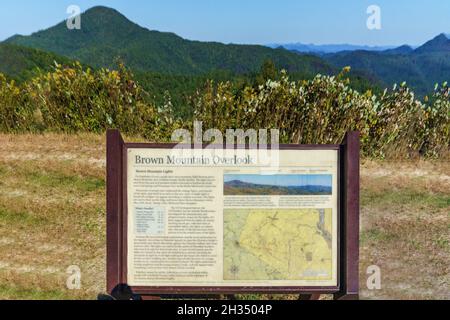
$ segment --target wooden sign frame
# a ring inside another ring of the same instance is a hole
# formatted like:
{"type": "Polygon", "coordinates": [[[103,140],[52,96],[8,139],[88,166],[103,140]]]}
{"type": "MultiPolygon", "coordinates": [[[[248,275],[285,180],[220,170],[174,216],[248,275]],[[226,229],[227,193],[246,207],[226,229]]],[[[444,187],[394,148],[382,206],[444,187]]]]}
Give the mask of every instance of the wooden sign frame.
{"type": "MultiPolygon", "coordinates": [[[[334,145],[280,145],[280,150],[336,150],[338,154],[338,257],[338,285],[331,287],[135,287],[131,288],[134,293],[142,296],[201,294],[273,293],[309,295],[332,294],[335,299],[358,299],[359,283],[359,217],[360,163],[360,141],[358,132],[348,132],[342,144],[334,145]]],[[[158,149],[173,149],[177,144],[125,143],[118,130],[107,130],[107,268],[107,290],[110,294],[118,285],[127,284],[127,150],[143,148],[158,149]]]]}

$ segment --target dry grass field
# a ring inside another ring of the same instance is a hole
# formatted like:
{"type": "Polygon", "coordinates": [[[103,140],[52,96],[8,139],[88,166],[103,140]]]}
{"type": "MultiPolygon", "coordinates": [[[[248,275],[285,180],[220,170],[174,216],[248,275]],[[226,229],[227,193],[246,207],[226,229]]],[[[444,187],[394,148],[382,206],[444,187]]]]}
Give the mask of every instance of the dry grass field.
{"type": "MultiPolygon", "coordinates": [[[[105,290],[105,144],[104,137],[96,135],[67,135],[49,134],[36,136],[30,135],[0,135],[0,299],[95,299],[97,294],[105,290]],[[82,290],[66,290],[67,268],[71,265],[78,265],[82,271],[82,290]]],[[[366,160],[362,162],[361,288],[361,297],[365,299],[450,299],[450,160],[436,161],[383,162],[366,160]],[[366,268],[371,265],[378,265],[382,272],[382,289],[375,291],[366,290],[366,268]]]]}

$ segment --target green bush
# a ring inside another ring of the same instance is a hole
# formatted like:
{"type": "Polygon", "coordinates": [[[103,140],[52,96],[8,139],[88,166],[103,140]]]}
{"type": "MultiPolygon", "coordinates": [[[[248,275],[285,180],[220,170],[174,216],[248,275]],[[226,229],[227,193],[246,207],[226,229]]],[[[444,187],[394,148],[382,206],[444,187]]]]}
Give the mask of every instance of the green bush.
{"type": "MultiPolygon", "coordinates": [[[[209,81],[190,98],[195,120],[203,121],[203,129],[216,128],[224,132],[228,129],[280,129],[281,143],[322,144],[340,143],[347,131],[356,130],[361,132],[363,155],[373,157],[406,157],[425,156],[430,157],[449,156],[450,88],[445,83],[423,102],[416,99],[413,93],[404,83],[377,96],[368,91],[363,94],[350,88],[346,69],[336,77],[318,75],[311,80],[291,81],[285,71],[281,73],[278,80],[263,81],[256,85],[246,85],[238,88],[229,82],[216,83],[209,81]]],[[[0,75],[0,132],[13,132],[61,131],[71,133],[83,131],[102,133],[108,128],[117,128],[129,135],[138,135],[153,141],[169,141],[173,130],[183,127],[192,129],[192,120],[182,122],[174,117],[172,103],[168,91],[161,106],[155,106],[149,95],[136,82],[133,76],[121,63],[116,71],[104,69],[96,70],[84,69],[79,63],[67,68],[56,64],[52,72],[41,72],[33,79],[19,86],[0,75]]]]}
{"type": "Polygon", "coordinates": [[[29,101],[27,93],[23,88],[16,85],[14,81],[8,82],[4,76],[0,73],[0,132],[11,132],[34,131],[37,129],[35,124],[34,111],[35,111],[29,101]]]}
{"type": "Polygon", "coordinates": [[[449,149],[449,116],[450,110],[449,89],[446,84],[434,93],[431,104],[425,104],[415,99],[414,95],[405,84],[395,87],[390,91],[386,90],[379,98],[369,91],[364,94],[359,93],[348,86],[348,80],[343,79],[348,69],[344,69],[343,73],[337,77],[317,75],[314,79],[308,81],[292,82],[284,72],[279,82],[270,80],[257,88],[246,87],[240,95],[233,94],[229,82],[215,84],[209,81],[204,89],[193,99],[194,114],[197,120],[202,121],[205,128],[216,128],[223,130],[230,128],[254,129],[263,128],[279,128],[282,143],[322,144],[339,143],[347,131],[356,130],[361,132],[363,154],[367,156],[383,157],[442,156],[447,156],[449,149]]]}
{"type": "Polygon", "coordinates": [[[90,69],[83,69],[81,65],[77,63],[71,67],[63,67],[57,64],[52,72],[42,73],[19,88],[12,82],[7,84],[4,79],[0,77],[0,101],[2,109],[1,116],[1,131],[6,132],[35,131],[39,128],[42,130],[72,133],[83,131],[99,133],[103,132],[108,128],[117,128],[130,135],[140,135],[150,139],[167,141],[177,124],[173,119],[170,105],[159,110],[146,100],[146,94],[134,80],[132,74],[121,64],[116,72],[105,69],[94,71],[90,69]]]}

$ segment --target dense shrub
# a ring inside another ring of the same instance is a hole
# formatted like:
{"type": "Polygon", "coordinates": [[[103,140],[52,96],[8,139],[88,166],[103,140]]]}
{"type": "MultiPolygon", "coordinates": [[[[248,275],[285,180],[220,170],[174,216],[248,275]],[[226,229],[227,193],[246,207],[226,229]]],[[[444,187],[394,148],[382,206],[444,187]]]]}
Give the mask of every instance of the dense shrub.
{"type": "MultiPolygon", "coordinates": [[[[280,129],[281,143],[339,143],[348,130],[360,130],[364,155],[377,157],[448,156],[449,146],[450,88],[445,83],[423,102],[416,99],[413,92],[404,84],[385,91],[378,97],[369,91],[363,94],[350,88],[345,70],[337,77],[317,75],[313,80],[291,81],[286,73],[282,72],[278,80],[268,80],[258,85],[247,85],[238,89],[229,82],[209,82],[192,97],[191,102],[195,120],[203,121],[203,129],[216,128],[224,132],[229,128],[254,129],[280,129]]],[[[56,66],[52,72],[38,74],[35,78],[19,86],[0,75],[0,128],[1,132],[46,131],[76,132],[85,131],[100,133],[109,128],[117,128],[130,135],[139,135],[154,141],[168,141],[174,129],[182,127],[191,128],[192,122],[175,119],[169,93],[159,107],[149,100],[149,95],[136,83],[131,73],[122,65],[115,71],[104,69],[93,71],[76,64],[71,67],[56,66]]]]}
{"type": "Polygon", "coordinates": [[[415,99],[414,95],[405,84],[395,87],[390,91],[386,90],[379,98],[370,92],[363,94],[348,88],[345,71],[337,77],[317,75],[312,81],[292,82],[285,73],[279,81],[270,80],[257,88],[246,87],[240,95],[233,95],[229,83],[208,83],[203,90],[198,92],[193,101],[196,119],[204,122],[204,127],[213,127],[223,130],[227,128],[257,129],[262,128],[280,128],[281,142],[310,144],[315,143],[339,143],[348,130],[360,130],[364,155],[380,157],[407,157],[419,155],[433,156],[447,155],[449,150],[449,118],[450,108],[449,89],[446,84],[434,93],[431,104],[425,104],[415,99]]]}
{"type": "Polygon", "coordinates": [[[425,113],[425,118],[422,133],[423,144],[422,147],[427,156],[433,156],[442,155],[449,152],[450,136],[450,88],[446,82],[440,87],[436,86],[435,91],[431,99],[432,103],[426,106],[425,113]]]}
{"type": "Polygon", "coordinates": [[[0,92],[5,92],[1,97],[2,113],[1,129],[5,132],[30,131],[34,128],[42,128],[46,130],[72,133],[82,131],[103,132],[108,128],[118,128],[129,135],[140,135],[155,140],[167,140],[176,125],[171,114],[170,100],[165,108],[158,109],[146,100],[146,94],[134,80],[132,74],[121,64],[116,72],[105,69],[94,71],[90,69],[83,69],[80,64],[76,64],[72,67],[63,67],[57,64],[52,72],[42,73],[19,88],[12,83],[1,83],[0,92]]]}
{"type": "Polygon", "coordinates": [[[7,81],[5,77],[0,73],[0,132],[7,132],[36,131],[36,122],[34,118],[34,110],[29,101],[26,91],[21,87],[16,85],[14,81],[7,81]]]}

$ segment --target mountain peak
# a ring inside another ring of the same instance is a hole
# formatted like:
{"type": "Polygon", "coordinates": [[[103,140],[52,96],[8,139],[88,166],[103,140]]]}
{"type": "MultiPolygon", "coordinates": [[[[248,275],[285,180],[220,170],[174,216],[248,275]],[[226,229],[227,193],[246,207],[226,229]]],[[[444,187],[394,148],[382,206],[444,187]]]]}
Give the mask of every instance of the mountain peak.
{"type": "Polygon", "coordinates": [[[416,49],[415,53],[420,53],[439,52],[450,52],[450,40],[447,34],[442,33],[437,36],[420,47],[416,49]]]}
{"type": "Polygon", "coordinates": [[[444,41],[449,40],[449,38],[447,34],[443,33],[441,33],[431,40],[432,41],[444,41]]]}
{"type": "Polygon", "coordinates": [[[104,6],[96,6],[87,10],[81,14],[82,19],[81,22],[81,27],[83,30],[83,24],[90,28],[95,27],[101,30],[109,29],[114,32],[120,31],[124,29],[133,28],[137,28],[141,29],[141,27],[131,21],[124,15],[115,9],[104,6]]]}
{"type": "Polygon", "coordinates": [[[406,45],[403,45],[393,49],[389,49],[382,52],[382,53],[389,54],[395,54],[393,55],[400,54],[408,54],[414,51],[414,50],[411,46],[404,44],[406,45]]]}
{"type": "Polygon", "coordinates": [[[282,68],[292,72],[301,72],[307,74],[313,74],[317,73],[328,74],[333,72],[334,68],[326,62],[317,57],[303,56],[284,50],[275,50],[261,46],[237,45],[229,45],[186,40],[173,33],[153,31],[134,23],[117,10],[103,6],[94,6],[81,14],[81,29],[68,29],[65,21],[47,29],[28,36],[11,37],[7,42],[51,52],[76,60],[95,68],[114,68],[118,58],[134,71],[167,73],[187,75],[195,75],[208,73],[217,70],[225,70],[240,74],[257,72],[265,60],[270,59],[276,62],[278,68],[282,68]]]}
{"type": "Polygon", "coordinates": [[[120,14],[120,12],[113,8],[105,6],[99,5],[95,6],[94,6],[86,10],[85,12],[107,12],[116,13],[120,14]]]}
{"type": "Polygon", "coordinates": [[[128,20],[123,14],[116,10],[116,9],[104,6],[95,6],[88,9],[81,15],[86,16],[108,16],[124,18],[128,20]]]}

